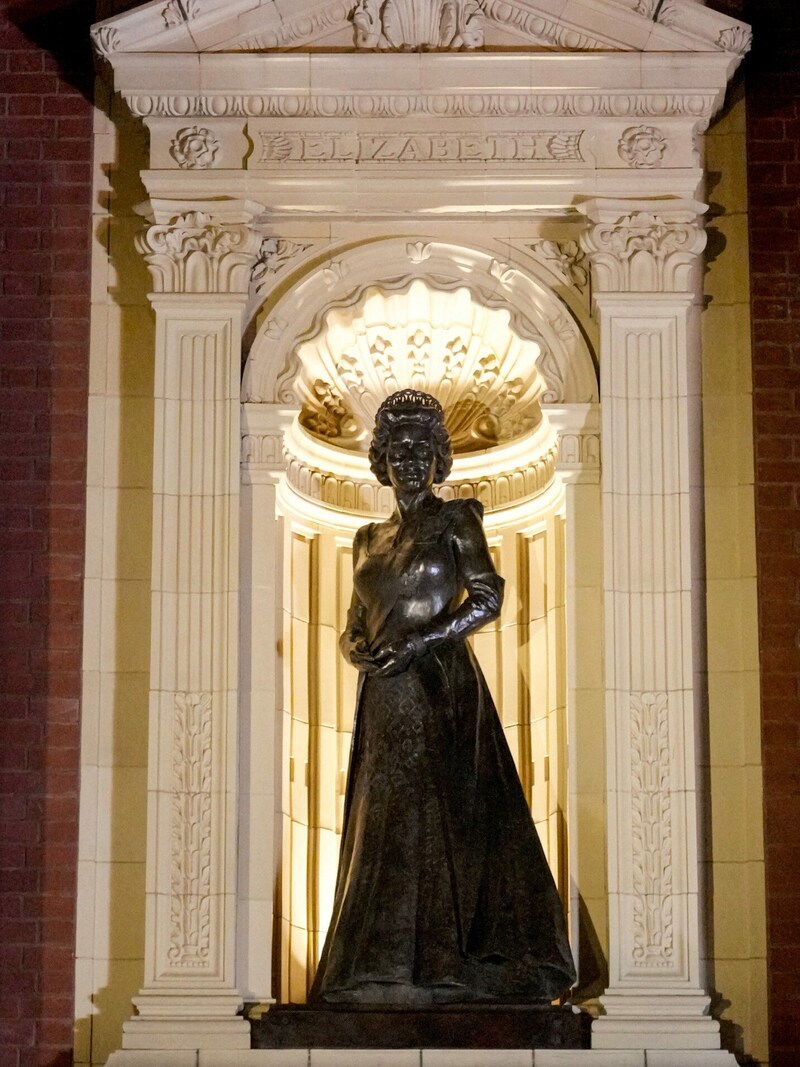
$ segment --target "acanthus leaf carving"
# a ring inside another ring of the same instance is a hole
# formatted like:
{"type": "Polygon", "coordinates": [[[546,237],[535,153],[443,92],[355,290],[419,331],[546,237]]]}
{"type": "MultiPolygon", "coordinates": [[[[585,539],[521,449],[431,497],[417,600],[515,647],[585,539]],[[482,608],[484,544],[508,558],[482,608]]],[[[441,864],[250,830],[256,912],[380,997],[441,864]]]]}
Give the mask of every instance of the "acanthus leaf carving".
{"type": "Polygon", "coordinates": [[[102,25],[93,29],[90,35],[96,50],[100,55],[106,57],[120,49],[121,45],[121,39],[118,31],[114,26],[102,25]]]}
{"type": "Polygon", "coordinates": [[[432,49],[455,50],[474,50],[484,45],[485,17],[482,5],[478,0],[433,0],[424,8],[411,0],[359,0],[349,17],[353,25],[355,47],[360,50],[401,51],[432,49]]]}
{"type": "Polygon", "coordinates": [[[205,212],[193,211],[174,217],[169,223],[153,225],[136,237],[136,245],[145,258],[151,273],[155,292],[248,293],[251,272],[261,241],[260,236],[244,223],[220,222],[205,212]]]}
{"type": "Polygon", "coordinates": [[[252,279],[257,292],[263,291],[271,276],[276,275],[288,267],[304,253],[314,246],[311,242],[298,242],[287,239],[272,237],[263,238],[259,251],[258,257],[253,267],[252,279]]]}
{"type": "Polygon", "coordinates": [[[326,283],[329,287],[333,287],[343,278],[347,271],[346,267],[340,260],[331,260],[329,265],[323,268],[322,275],[326,283]]]}
{"type": "Polygon", "coordinates": [[[659,5],[659,0],[638,0],[636,8],[637,13],[647,18],[653,18],[659,5]]]}
{"type": "Polygon", "coordinates": [[[717,43],[720,48],[728,52],[731,52],[741,56],[745,55],[750,49],[752,42],[752,31],[747,27],[743,25],[736,25],[723,30],[719,34],[717,43]]]}
{"type": "Polygon", "coordinates": [[[666,0],[658,10],[656,20],[659,24],[670,27],[678,23],[680,16],[680,9],[678,4],[673,0],[666,0]]]}
{"type": "Polygon", "coordinates": [[[161,12],[162,18],[167,29],[175,28],[196,17],[198,13],[197,0],[169,0],[161,12]]]}
{"type": "Polygon", "coordinates": [[[582,236],[581,243],[592,264],[596,292],[687,292],[691,290],[698,264],[698,258],[706,244],[706,234],[699,224],[696,212],[690,208],[671,207],[665,203],[663,215],[644,210],[622,215],[603,212],[582,236]]]}
{"type": "Polygon", "coordinates": [[[633,966],[643,968],[671,968],[674,962],[672,827],[670,748],[668,696],[666,692],[631,693],[631,793],[634,939],[633,944],[633,966]]]}
{"type": "Polygon", "coordinates": [[[170,930],[168,958],[173,966],[194,969],[206,969],[210,966],[212,790],[212,699],[209,693],[176,692],[174,701],[170,902],[170,930]]]}
{"type": "Polygon", "coordinates": [[[566,281],[582,293],[586,290],[589,280],[588,264],[586,260],[586,256],[577,241],[558,242],[546,240],[537,240],[528,246],[538,258],[544,261],[566,281]]]}
{"type": "Polygon", "coordinates": [[[185,15],[180,0],[170,0],[161,11],[162,18],[167,29],[171,29],[181,25],[185,20],[185,15]]]}

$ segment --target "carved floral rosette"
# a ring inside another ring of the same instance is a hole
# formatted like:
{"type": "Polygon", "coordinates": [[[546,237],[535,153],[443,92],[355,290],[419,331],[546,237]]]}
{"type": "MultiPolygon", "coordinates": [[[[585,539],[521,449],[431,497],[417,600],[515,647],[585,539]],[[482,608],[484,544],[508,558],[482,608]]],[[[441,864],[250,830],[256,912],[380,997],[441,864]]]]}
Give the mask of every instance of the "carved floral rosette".
{"type": "Polygon", "coordinates": [[[219,139],[207,128],[195,125],[179,129],[170,146],[170,153],[181,168],[186,169],[204,169],[210,167],[213,163],[220,147],[219,139]]]}
{"type": "Polygon", "coordinates": [[[652,169],[662,166],[664,155],[668,146],[668,141],[662,132],[656,127],[643,125],[626,129],[623,133],[618,146],[619,155],[630,167],[641,169],[652,169]]]}

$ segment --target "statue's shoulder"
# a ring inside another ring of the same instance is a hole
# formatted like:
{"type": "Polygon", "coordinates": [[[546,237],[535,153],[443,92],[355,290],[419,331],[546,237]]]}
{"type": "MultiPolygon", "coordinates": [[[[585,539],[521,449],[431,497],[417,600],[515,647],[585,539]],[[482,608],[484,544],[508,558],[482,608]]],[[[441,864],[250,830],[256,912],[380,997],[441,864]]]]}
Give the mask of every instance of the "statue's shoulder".
{"type": "Polygon", "coordinates": [[[447,515],[454,521],[459,521],[470,522],[476,520],[482,524],[484,513],[484,506],[477,498],[461,498],[442,502],[447,515]]]}
{"type": "Polygon", "coordinates": [[[358,554],[360,549],[369,545],[373,532],[377,524],[375,523],[368,523],[358,529],[355,535],[353,543],[353,548],[354,554],[358,554]]]}

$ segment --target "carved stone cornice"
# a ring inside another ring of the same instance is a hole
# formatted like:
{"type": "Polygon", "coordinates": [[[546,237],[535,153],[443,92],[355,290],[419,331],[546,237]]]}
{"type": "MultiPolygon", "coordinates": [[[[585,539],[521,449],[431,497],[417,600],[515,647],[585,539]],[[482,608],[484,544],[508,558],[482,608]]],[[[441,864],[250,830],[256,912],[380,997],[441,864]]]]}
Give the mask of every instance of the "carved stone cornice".
{"type": "Polygon", "coordinates": [[[689,293],[695,290],[700,255],[706,245],[706,235],[699,221],[707,205],[677,198],[672,201],[634,201],[594,200],[579,207],[590,222],[580,241],[592,265],[594,294],[611,293],[689,293]]]}
{"type": "Polygon", "coordinates": [[[151,274],[154,293],[227,294],[248,295],[252,271],[262,244],[263,237],[249,225],[261,206],[247,202],[203,205],[198,204],[186,205],[187,210],[179,211],[180,206],[152,202],[140,210],[154,218],[156,223],[135,237],[136,247],[143,256],[151,274]]]}
{"type": "MultiPolygon", "coordinates": [[[[295,419],[283,434],[260,419],[260,405],[246,405],[241,457],[243,466],[250,477],[285,469],[288,483],[299,496],[309,501],[353,515],[370,516],[390,513],[395,504],[392,488],[380,486],[370,472],[367,457],[320,442],[310,434],[295,419]]],[[[524,441],[483,453],[478,458],[456,457],[451,477],[437,492],[445,499],[473,497],[481,500],[488,512],[510,508],[545,491],[552,482],[557,468],[560,441],[546,421],[524,441]]]]}
{"type": "Polygon", "coordinates": [[[145,4],[96,25],[91,33],[98,51],[190,52],[201,48],[229,52],[299,49],[319,50],[353,48],[358,51],[452,51],[545,46],[574,51],[634,49],[707,52],[718,48],[738,55],[747,48],[749,27],[691,0],[668,0],[664,6],[653,0],[571,0],[565,7],[564,0],[385,0],[307,0],[301,5],[265,3],[254,5],[252,0],[168,0],[164,3],[145,4]],[[202,22],[201,37],[191,32],[194,22],[202,22]],[[109,36],[112,29],[117,36],[110,48],[109,36]]]}
{"type": "Polygon", "coordinates": [[[184,93],[124,91],[125,99],[134,115],[146,118],[163,117],[215,119],[223,116],[257,118],[406,118],[417,115],[447,118],[540,116],[549,118],[602,116],[627,118],[675,116],[707,119],[719,98],[718,92],[672,89],[665,93],[638,91],[569,91],[557,92],[528,88],[484,93],[355,91],[346,93],[336,92],[258,93],[205,91],[184,93]]]}

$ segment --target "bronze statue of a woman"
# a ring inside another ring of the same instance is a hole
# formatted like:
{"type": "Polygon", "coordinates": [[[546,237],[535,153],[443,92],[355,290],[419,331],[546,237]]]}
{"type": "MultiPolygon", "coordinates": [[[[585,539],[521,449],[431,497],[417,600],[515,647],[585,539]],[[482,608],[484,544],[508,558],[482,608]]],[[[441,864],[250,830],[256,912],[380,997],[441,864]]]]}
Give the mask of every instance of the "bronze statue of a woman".
{"type": "Polygon", "coordinates": [[[360,528],[354,542],[354,594],[340,648],[360,674],[339,867],[331,922],[310,999],[346,1003],[416,1004],[506,999],[553,999],[571,986],[575,977],[561,905],[485,680],[465,638],[500,614],[504,583],[495,571],[482,528],[482,506],[475,500],[442,501],[431,490],[450,473],[451,449],[440,403],[426,393],[405,389],[388,397],[379,409],[370,454],[371,467],[381,484],[393,486],[398,506],[389,520],[360,528]]]}

